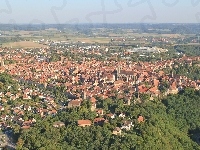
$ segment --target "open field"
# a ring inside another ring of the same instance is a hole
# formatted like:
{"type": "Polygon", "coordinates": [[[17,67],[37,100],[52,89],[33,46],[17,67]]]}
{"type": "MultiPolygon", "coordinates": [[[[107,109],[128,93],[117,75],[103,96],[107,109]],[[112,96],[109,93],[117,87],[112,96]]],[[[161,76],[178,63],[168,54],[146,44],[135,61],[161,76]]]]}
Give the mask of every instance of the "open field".
{"type": "Polygon", "coordinates": [[[39,44],[40,43],[35,43],[31,41],[22,41],[18,42],[6,43],[2,44],[2,47],[6,47],[19,48],[40,48],[43,47],[41,48],[47,47],[47,45],[39,44]]]}
{"type": "Polygon", "coordinates": [[[81,38],[72,38],[70,39],[74,42],[82,41],[80,42],[91,43],[96,43],[94,42],[101,43],[109,43],[110,42],[110,38],[100,38],[102,37],[88,38],[85,37],[81,38]]]}
{"type": "MultiPolygon", "coordinates": [[[[111,33],[108,35],[112,38],[113,37],[117,38],[115,37],[142,37],[140,36],[149,37],[163,37],[174,38],[178,38],[185,37],[185,35],[177,34],[165,34],[151,33],[138,33],[130,32],[126,32],[122,34],[119,34],[111,33]]],[[[195,36],[191,34],[189,35],[187,36],[195,36]]]]}

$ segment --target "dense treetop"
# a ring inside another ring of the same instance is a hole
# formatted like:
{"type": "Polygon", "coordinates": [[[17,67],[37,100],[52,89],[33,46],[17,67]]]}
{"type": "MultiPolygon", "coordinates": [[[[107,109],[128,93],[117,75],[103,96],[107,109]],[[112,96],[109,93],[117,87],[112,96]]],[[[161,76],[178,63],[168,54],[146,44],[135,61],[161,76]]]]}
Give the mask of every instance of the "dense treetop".
{"type": "Polygon", "coordinates": [[[200,124],[199,116],[200,112],[199,108],[200,92],[192,89],[187,89],[176,95],[168,95],[162,102],[158,101],[147,101],[141,104],[131,104],[130,106],[124,105],[118,100],[114,100],[110,99],[102,101],[100,99],[98,106],[103,106],[103,110],[112,110],[112,112],[117,114],[120,110],[126,113],[125,119],[133,121],[134,126],[130,131],[122,130],[122,135],[120,136],[113,135],[112,132],[115,127],[121,127],[123,119],[117,116],[115,119],[109,119],[109,122],[99,126],[94,125],[87,127],[81,127],[77,126],[77,120],[82,119],[88,119],[92,120],[96,117],[95,113],[90,111],[90,103],[86,101],[78,108],[70,108],[63,112],[59,112],[57,116],[44,118],[43,120],[37,122],[34,127],[28,130],[21,130],[18,142],[18,149],[26,148],[31,150],[32,149],[170,149],[200,149],[200,148],[196,142],[196,134],[200,134],[199,132],[193,132],[199,130],[200,124]],[[62,121],[65,123],[65,127],[55,128],[51,125],[56,121],[62,121]],[[138,115],[144,116],[146,122],[140,123],[137,122],[138,115]]]}

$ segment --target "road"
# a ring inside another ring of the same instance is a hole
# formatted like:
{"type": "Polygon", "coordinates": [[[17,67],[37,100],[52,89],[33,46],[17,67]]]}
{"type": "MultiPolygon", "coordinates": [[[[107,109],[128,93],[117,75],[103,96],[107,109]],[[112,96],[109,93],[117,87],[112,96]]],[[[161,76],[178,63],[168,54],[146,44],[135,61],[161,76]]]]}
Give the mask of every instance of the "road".
{"type": "Polygon", "coordinates": [[[16,144],[14,143],[13,142],[12,134],[13,135],[11,132],[6,131],[5,133],[7,136],[7,148],[10,150],[15,150],[16,148],[16,144]]]}

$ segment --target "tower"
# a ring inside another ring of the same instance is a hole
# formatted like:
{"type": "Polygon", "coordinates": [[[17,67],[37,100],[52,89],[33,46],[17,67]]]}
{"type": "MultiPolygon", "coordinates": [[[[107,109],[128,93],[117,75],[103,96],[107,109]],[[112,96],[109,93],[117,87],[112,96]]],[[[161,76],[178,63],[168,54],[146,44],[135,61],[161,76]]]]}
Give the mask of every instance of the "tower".
{"type": "Polygon", "coordinates": [[[117,75],[117,80],[118,80],[120,76],[121,70],[120,66],[117,67],[117,72],[116,77],[117,75]]]}
{"type": "Polygon", "coordinates": [[[129,97],[128,100],[127,104],[130,105],[131,103],[131,101],[129,97]]]}
{"type": "Polygon", "coordinates": [[[126,82],[129,82],[129,77],[130,76],[126,75],[126,82]]]}
{"type": "Polygon", "coordinates": [[[64,63],[64,58],[65,57],[61,56],[61,63],[64,63]]]}
{"type": "Polygon", "coordinates": [[[75,82],[75,77],[73,75],[72,80],[73,85],[75,82]]]}
{"type": "Polygon", "coordinates": [[[173,70],[171,73],[171,77],[173,78],[174,77],[173,70]]]}
{"type": "Polygon", "coordinates": [[[85,89],[83,92],[83,99],[85,100],[87,97],[85,89]]]}
{"type": "Polygon", "coordinates": [[[0,60],[1,66],[4,66],[4,60],[1,58],[0,60]]]}
{"type": "Polygon", "coordinates": [[[117,69],[117,74],[119,75],[121,70],[120,66],[118,66],[117,69]]]}

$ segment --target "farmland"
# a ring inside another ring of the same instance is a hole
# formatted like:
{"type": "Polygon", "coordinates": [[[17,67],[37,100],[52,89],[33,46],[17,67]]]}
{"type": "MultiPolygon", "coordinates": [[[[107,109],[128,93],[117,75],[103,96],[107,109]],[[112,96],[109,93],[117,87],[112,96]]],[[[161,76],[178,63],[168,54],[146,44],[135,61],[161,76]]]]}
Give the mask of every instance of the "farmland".
{"type": "Polygon", "coordinates": [[[18,42],[6,43],[2,44],[3,47],[7,47],[18,48],[41,48],[42,47],[43,48],[48,46],[46,45],[40,44],[35,42],[29,41],[22,41],[18,42]]]}

